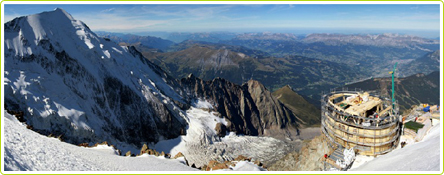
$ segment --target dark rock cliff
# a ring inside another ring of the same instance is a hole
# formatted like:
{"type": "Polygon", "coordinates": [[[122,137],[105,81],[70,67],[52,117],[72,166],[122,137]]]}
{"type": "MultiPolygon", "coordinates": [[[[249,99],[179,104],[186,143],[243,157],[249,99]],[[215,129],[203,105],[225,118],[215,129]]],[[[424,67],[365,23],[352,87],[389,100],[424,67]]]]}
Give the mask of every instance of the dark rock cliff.
{"type": "Polygon", "coordinates": [[[212,103],[216,111],[218,112],[228,120],[227,129],[237,134],[254,135],[268,135],[265,131],[269,129],[276,130],[287,129],[296,131],[299,125],[296,116],[287,108],[274,97],[271,94],[259,81],[251,80],[242,85],[237,85],[221,78],[216,78],[210,81],[205,81],[190,74],[188,77],[181,80],[180,84],[191,97],[204,99],[212,103]]]}

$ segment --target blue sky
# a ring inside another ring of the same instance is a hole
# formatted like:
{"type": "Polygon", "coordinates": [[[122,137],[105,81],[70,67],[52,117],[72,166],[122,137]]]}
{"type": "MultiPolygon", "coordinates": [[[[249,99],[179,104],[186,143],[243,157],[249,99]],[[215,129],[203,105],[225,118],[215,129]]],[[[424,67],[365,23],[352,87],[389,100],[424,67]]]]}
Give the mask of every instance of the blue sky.
{"type": "Polygon", "coordinates": [[[212,5],[186,4],[179,5],[169,4],[145,4],[141,5],[119,4],[110,5],[98,4],[82,5],[78,4],[72,5],[67,4],[59,5],[40,4],[28,5],[22,5],[4,4],[4,16],[6,21],[13,19],[14,17],[37,13],[44,11],[49,11],[59,7],[63,8],[75,18],[84,21],[92,30],[129,33],[134,33],[160,31],[175,32],[208,32],[215,31],[262,32],[266,31],[277,32],[287,32],[298,31],[304,33],[316,32],[347,33],[373,32],[378,31],[382,33],[398,33],[413,34],[428,37],[439,37],[440,23],[440,4],[317,4],[284,4],[278,5],[256,4],[235,5],[227,4],[212,5]]]}

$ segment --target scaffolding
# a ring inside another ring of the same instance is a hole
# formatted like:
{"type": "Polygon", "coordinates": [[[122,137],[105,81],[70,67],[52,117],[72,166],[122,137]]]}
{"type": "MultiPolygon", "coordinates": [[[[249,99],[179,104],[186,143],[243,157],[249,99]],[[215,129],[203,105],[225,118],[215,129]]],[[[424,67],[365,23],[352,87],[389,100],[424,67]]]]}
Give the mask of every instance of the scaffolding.
{"type": "Polygon", "coordinates": [[[322,96],[322,131],[329,141],[341,147],[348,148],[354,148],[360,155],[378,155],[386,153],[396,148],[399,142],[401,131],[401,124],[398,113],[398,109],[394,108],[389,100],[384,100],[378,96],[367,92],[353,91],[342,90],[344,91],[332,91],[322,96]]]}

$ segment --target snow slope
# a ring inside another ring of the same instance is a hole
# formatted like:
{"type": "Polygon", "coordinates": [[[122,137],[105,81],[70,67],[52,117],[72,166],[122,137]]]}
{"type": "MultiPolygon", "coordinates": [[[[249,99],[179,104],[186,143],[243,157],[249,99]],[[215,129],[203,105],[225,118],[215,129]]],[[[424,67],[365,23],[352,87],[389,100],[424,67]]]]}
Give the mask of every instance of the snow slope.
{"type": "Polygon", "coordinates": [[[13,116],[4,112],[2,125],[4,126],[3,138],[4,140],[4,147],[2,156],[4,165],[3,167],[5,171],[194,171],[198,170],[185,165],[178,160],[174,159],[167,159],[148,155],[144,155],[137,157],[125,157],[116,155],[116,151],[112,147],[104,146],[100,146],[96,148],[86,148],[77,146],[62,142],[55,138],[50,138],[39,134],[28,129],[13,116]]]}
{"type": "Polygon", "coordinates": [[[351,171],[442,171],[441,152],[442,146],[440,143],[440,137],[442,129],[441,124],[439,124],[432,127],[432,128],[422,141],[410,145],[406,145],[403,149],[397,149],[384,155],[379,156],[360,166],[354,169],[351,169],[351,171]]]}
{"type": "Polygon", "coordinates": [[[58,8],[52,11],[17,18],[4,24],[4,76],[3,83],[5,103],[8,110],[23,111],[27,124],[45,134],[63,135],[65,140],[72,143],[88,142],[93,143],[105,141],[117,145],[133,145],[134,148],[141,147],[140,142],[155,142],[162,138],[174,138],[180,135],[180,131],[186,127],[186,123],[183,117],[183,111],[174,103],[183,101],[179,88],[174,89],[174,81],[160,69],[144,58],[133,48],[122,47],[113,42],[99,37],[89,29],[87,25],[73,17],[62,9],[58,8]]]}

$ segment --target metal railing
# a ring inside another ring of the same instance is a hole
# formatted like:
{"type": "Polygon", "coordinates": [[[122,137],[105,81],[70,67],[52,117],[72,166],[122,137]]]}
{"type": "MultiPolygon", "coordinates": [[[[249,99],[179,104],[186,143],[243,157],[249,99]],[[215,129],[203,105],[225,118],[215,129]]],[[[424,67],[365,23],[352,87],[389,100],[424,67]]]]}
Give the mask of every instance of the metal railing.
{"type": "MultiPolygon", "coordinates": [[[[350,125],[361,128],[370,129],[377,129],[386,128],[396,124],[399,120],[396,109],[392,109],[396,113],[391,115],[388,111],[377,118],[364,117],[347,113],[345,110],[341,110],[336,107],[329,102],[329,97],[334,94],[341,93],[347,93],[356,94],[356,91],[335,91],[327,94],[324,94],[321,101],[322,107],[322,113],[323,117],[326,113],[326,112],[331,115],[328,117],[335,119],[335,120],[345,124],[350,125]],[[368,125],[363,125],[363,123],[366,124],[368,125]],[[336,115],[332,114],[335,113],[336,115]]],[[[371,94],[371,96],[376,96],[378,95],[371,94]]]]}
{"type": "MultiPolygon", "coordinates": [[[[375,133],[371,135],[361,134],[358,132],[350,132],[349,129],[345,130],[339,127],[338,127],[330,122],[331,121],[326,118],[321,120],[323,121],[325,120],[328,125],[332,128],[338,130],[339,130],[346,133],[347,134],[351,134],[357,136],[364,137],[377,138],[389,136],[393,134],[399,130],[399,125],[396,125],[395,128],[391,129],[392,130],[388,133],[384,134],[376,134],[376,131],[379,131],[377,130],[371,130],[375,132],[375,133]]],[[[355,128],[358,129],[363,129],[361,128],[355,128]]],[[[356,129],[354,128],[352,127],[352,129],[356,129]]],[[[325,126],[327,126],[326,125],[322,125],[325,126]]],[[[384,128],[387,129],[389,128],[384,128]]],[[[325,122],[323,123],[325,124],[325,122]]]]}

